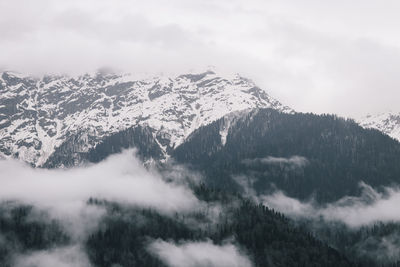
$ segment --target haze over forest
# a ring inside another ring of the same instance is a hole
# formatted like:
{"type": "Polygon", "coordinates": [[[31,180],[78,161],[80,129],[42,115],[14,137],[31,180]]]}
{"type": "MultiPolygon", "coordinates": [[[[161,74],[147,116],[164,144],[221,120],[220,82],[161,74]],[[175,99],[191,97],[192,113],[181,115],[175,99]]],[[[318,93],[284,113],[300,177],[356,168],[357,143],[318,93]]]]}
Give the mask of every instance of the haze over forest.
{"type": "Polygon", "coordinates": [[[1,0],[0,6],[0,267],[126,267],[131,266],[164,267],[262,267],[288,266],[397,267],[400,263],[400,110],[398,103],[400,96],[400,38],[398,34],[400,2],[371,0],[323,2],[314,0],[205,0],[137,1],[113,0],[1,0]]]}

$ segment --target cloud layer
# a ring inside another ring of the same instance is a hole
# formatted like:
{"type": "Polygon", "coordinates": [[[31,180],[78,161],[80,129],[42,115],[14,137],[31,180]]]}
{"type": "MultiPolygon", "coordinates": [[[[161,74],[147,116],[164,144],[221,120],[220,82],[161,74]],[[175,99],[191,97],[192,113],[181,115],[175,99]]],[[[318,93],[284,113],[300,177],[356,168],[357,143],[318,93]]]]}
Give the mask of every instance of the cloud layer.
{"type": "Polygon", "coordinates": [[[263,158],[247,159],[243,160],[243,163],[249,166],[256,165],[282,165],[287,166],[293,168],[300,168],[305,166],[309,163],[308,162],[307,158],[300,156],[292,156],[287,158],[281,157],[275,157],[270,156],[263,158]]]}
{"type": "Polygon", "coordinates": [[[33,73],[56,72],[80,73],[104,66],[110,66],[116,69],[133,72],[182,72],[211,65],[217,66],[224,71],[239,72],[253,79],[262,87],[287,104],[300,111],[329,112],[356,116],[370,112],[384,111],[388,108],[398,110],[400,80],[396,71],[400,66],[400,39],[397,33],[400,20],[396,11],[400,8],[400,3],[394,0],[382,1],[371,0],[359,1],[338,1],[322,4],[316,0],[294,1],[233,0],[211,1],[173,0],[167,4],[161,0],[138,1],[73,0],[69,1],[55,0],[2,0],[0,4],[0,52],[1,68],[33,73]]]}
{"type": "Polygon", "coordinates": [[[47,267],[55,267],[53,266],[62,267],[72,267],[70,266],[79,267],[91,267],[89,260],[83,249],[77,245],[65,247],[44,251],[39,251],[21,255],[15,255],[16,260],[13,264],[17,267],[30,267],[34,266],[47,267]]]}
{"type": "Polygon", "coordinates": [[[400,215],[398,212],[398,203],[400,203],[400,192],[399,188],[386,188],[382,193],[365,184],[361,184],[362,190],[361,196],[357,197],[345,197],[333,203],[328,204],[324,206],[320,206],[312,201],[306,202],[302,202],[296,199],[286,196],[283,192],[279,191],[271,195],[264,195],[259,198],[265,205],[278,210],[289,216],[311,219],[322,219],[326,221],[333,221],[342,222],[351,227],[358,227],[379,222],[400,222],[400,215]]]}
{"type": "Polygon", "coordinates": [[[239,251],[237,247],[232,244],[227,244],[219,246],[214,244],[210,241],[204,242],[189,242],[177,244],[160,240],[154,240],[148,247],[149,251],[158,257],[170,267],[196,267],[200,266],[221,267],[251,267],[252,264],[245,254],[239,251]]]}
{"type": "MultiPolygon", "coordinates": [[[[200,210],[207,209],[211,220],[220,211],[218,206],[208,206],[198,200],[190,189],[189,184],[198,183],[200,177],[177,165],[172,166],[161,173],[151,169],[146,169],[143,165],[135,156],[135,150],[127,150],[122,153],[111,156],[102,162],[92,165],[68,169],[56,169],[50,170],[33,168],[16,160],[0,160],[0,167],[2,173],[0,180],[0,204],[9,205],[14,205],[13,200],[17,203],[33,204],[35,208],[30,216],[29,220],[45,221],[51,218],[58,221],[71,239],[70,245],[51,249],[28,252],[21,254],[16,252],[13,256],[13,264],[18,267],[39,266],[68,266],[87,267],[91,266],[83,246],[88,236],[99,227],[99,223],[106,212],[103,206],[87,205],[87,200],[91,197],[108,200],[141,208],[151,208],[164,215],[171,215],[189,213],[200,210]]],[[[234,245],[215,246],[208,242],[176,245],[159,240],[152,243],[151,248],[160,258],[172,266],[200,266],[192,264],[209,264],[206,266],[251,266],[247,258],[240,253],[234,245]],[[167,257],[176,253],[177,259],[167,257]],[[183,260],[178,264],[176,260],[183,260]]],[[[202,226],[193,222],[196,228],[202,226]]],[[[1,234],[0,242],[4,242],[1,234]]]]}
{"type": "Polygon", "coordinates": [[[65,170],[61,169],[56,170],[36,169],[17,161],[11,160],[0,160],[0,168],[2,172],[0,179],[0,201],[17,200],[44,208],[50,208],[57,212],[73,213],[91,197],[120,202],[155,209],[162,213],[184,212],[200,206],[200,203],[190,190],[182,183],[164,181],[158,173],[145,169],[134,155],[134,151],[128,150],[121,154],[115,155],[98,164],[86,167],[82,167],[65,170]]]}

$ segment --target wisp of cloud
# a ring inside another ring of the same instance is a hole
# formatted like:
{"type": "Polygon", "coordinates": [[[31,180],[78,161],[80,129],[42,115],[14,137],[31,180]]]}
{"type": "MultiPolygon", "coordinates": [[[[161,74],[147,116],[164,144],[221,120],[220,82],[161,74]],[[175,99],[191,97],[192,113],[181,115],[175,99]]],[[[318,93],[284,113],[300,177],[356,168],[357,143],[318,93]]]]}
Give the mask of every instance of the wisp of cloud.
{"type": "MultiPolygon", "coordinates": [[[[98,199],[116,202],[139,208],[149,208],[167,216],[177,213],[184,213],[203,208],[203,203],[199,201],[189,187],[189,183],[184,179],[184,169],[180,167],[169,171],[166,179],[162,174],[154,170],[145,168],[141,162],[135,157],[135,150],[127,150],[122,153],[111,156],[102,162],[96,164],[68,169],[37,169],[16,160],[0,160],[0,168],[2,172],[0,178],[0,202],[33,205],[35,208],[29,220],[39,220],[56,219],[71,238],[71,242],[68,246],[30,252],[15,252],[13,265],[21,267],[34,266],[71,266],[86,267],[91,266],[83,247],[87,236],[96,230],[102,218],[106,213],[105,207],[87,204],[88,199],[92,197],[98,199]]],[[[3,239],[0,235],[0,243],[3,239]]],[[[195,182],[192,177],[191,183],[195,182]]]]}
{"type": "Polygon", "coordinates": [[[308,162],[307,158],[300,156],[292,156],[287,158],[283,157],[277,157],[270,156],[262,158],[247,159],[243,160],[242,163],[249,166],[262,164],[265,165],[285,165],[294,168],[300,168],[305,166],[309,163],[308,162]]]}
{"type": "Polygon", "coordinates": [[[186,242],[178,244],[161,240],[155,240],[150,243],[148,248],[150,252],[154,254],[169,266],[172,267],[196,267],[200,266],[221,267],[251,267],[252,263],[244,253],[239,250],[236,246],[230,243],[219,246],[214,244],[210,241],[200,242],[186,242]]]}
{"type": "Polygon", "coordinates": [[[351,227],[358,227],[366,225],[370,225],[377,222],[400,222],[400,215],[398,212],[398,203],[400,203],[400,188],[385,188],[383,192],[379,192],[368,185],[361,183],[362,193],[359,197],[348,196],[329,204],[321,206],[312,201],[303,202],[285,195],[282,191],[278,191],[271,195],[263,195],[258,198],[261,202],[270,207],[280,211],[289,216],[293,217],[314,218],[321,218],[327,221],[335,221],[342,222],[351,227]]]}
{"type": "Polygon", "coordinates": [[[66,212],[75,212],[75,208],[86,202],[91,197],[125,203],[142,207],[152,208],[163,213],[171,213],[179,211],[189,211],[201,204],[190,190],[182,184],[164,181],[160,175],[156,172],[149,171],[136,159],[131,149],[120,154],[112,156],[99,164],[65,170],[61,169],[56,170],[36,169],[17,161],[11,160],[0,160],[0,168],[2,172],[0,180],[0,201],[15,200],[41,207],[66,212]]]}
{"type": "Polygon", "coordinates": [[[17,267],[30,267],[34,266],[47,267],[72,267],[70,266],[79,267],[90,267],[92,266],[82,248],[77,245],[73,245],[75,246],[71,246],[60,248],[58,248],[46,251],[39,251],[30,253],[23,255],[16,255],[14,265],[17,267]]]}

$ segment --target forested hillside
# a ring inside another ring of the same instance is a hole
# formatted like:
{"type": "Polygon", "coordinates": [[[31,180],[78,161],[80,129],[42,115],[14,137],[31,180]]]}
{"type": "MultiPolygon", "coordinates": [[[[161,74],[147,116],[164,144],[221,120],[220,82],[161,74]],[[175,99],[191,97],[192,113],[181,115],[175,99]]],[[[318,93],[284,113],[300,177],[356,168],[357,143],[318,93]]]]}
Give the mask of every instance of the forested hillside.
{"type": "Polygon", "coordinates": [[[250,186],[259,193],[267,193],[277,189],[283,190],[289,196],[301,199],[313,197],[320,202],[329,202],[337,200],[343,196],[356,195],[360,193],[359,183],[363,182],[376,188],[400,183],[400,143],[386,135],[376,130],[364,129],[353,121],[344,119],[333,115],[319,115],[298,113],[294,114],[286,114],[270,109],[258,109],[239,115],[233,120],[226,117],[200,128],[191,135],[186,142],[177,148],[173,153],[173,157],[180,163],[188,164],[205,175],[209,184],[226,189],[241,190],[236,180],[244,175],[250,186]],[[226,140],[221,139],[221,131],[225,129],[229,125],[226,140]]]}
{"type": "MultiPolygon", "coordinates": [[[[377,223],[352,229],[340,222],[330,223],[318,218],[301,219],[290,218],[258,202],[254,196],[263,195],[282,189],[288,196],[304,200],[315,199],[321,206],[347,196],[355,196],[360,194],[359,182],[364,182],[379,191],[382,187],[398,184],[400,180],[400,143],[376,130],[365,130],[352,121],[329,115],[287,114],[268,109],[258,109],[231,114],[197,130],[181,145],[171,152],[172,158],[157,163],[158,178],[168,183],[181,178],[187,182],[191,192],[207,206],[200,209],[193,208],[191,212],[165,214],[151,208],[145,208],[91,197],[85,205],[106,211],[97,226],[78,241],[65,229],[65,222],[51,218],[29,205],[21,205],[16,202],[2,202],[0,213],[0,266],[12,267],[24,255],[34,255],[44,250],[52,252],[65,248],[79,248],[93,266],[172,266],[151,249],[151,243],[162,242],[178,247],[187,244],[206,244],[221,248],[232,243],[255,266],[397,266],[399,257],[390,249],[400,244],[397,237],[400,229],[398,223],[377,223]],[[187,176],[201,175],[200,184],[187,176]]],[[[141,160],[154,159],[165,159],[160,136],[156,141],[150,128],[138,126],[109,136],[90,150],[79,150],[80,136],[64,143],[50,159],[46,167],[71,166],[84,162],[100,162],[108,156],[134,146],[141,160]]]]}
{"type": "MultiPolygon", "coordinates": [[[[81,141],[81,135],[74,135],[70,137],[59,147],[53,153],[42,167],[48,168],[65,167],[72,167],[86,162],[96,163],[115,153],[120,153],[123,149],[136,148],[138,156],[143,160],[153,159],[158,160],[164,158],[164,153],[159,144],[153,136],[153,132],[151,128],[143,126],[136,126],[105,137],[101,142],[92,148],[88,149],[83,149],[85,141],[81,141]]],[[[163,139],[160,136],[159,139],[163,139]]]]}
{"type": "MultiPolygon", "coordinates": [[[[229,194],[200,185],[194,189],[197,196],[210,204],[218,202],[224,206],[224,211],[217,216],[216,222],[210,219],[207,212],[194,210],[193,213],[185,216],[177,214],[173,217],[162,215],[150,209],[139,209],[120,204],[107,202],[95,199],[89,199],[87,204],[105,207],[107,212],[100,225],[96,231],[88,236],[84,242],[89,259],[94,266],[167,266],[148,250],[149,241],[159,239],[171,242],[195,242],[210,241],[216,245],[221,245],[228,240],[233,240],[253,262],[255,266],[356,266],[335,249],[318,240],[303,227],[297,226],[283,215],[264,206],[255,204],[248,200],[236,195],[229,194]]],[[[29,220],[34,213],[34,207],[3,204],[0,215],[0,235],[7,239],[7,243],[0,243],[0,260],[1,266],[13,266],[13,257],[17,253],[35,252],[42,249],[66,246],[73,244],[68,235],[63,231],[62,222],[42,220],[37,219],[33,221],[29,220]]]]}

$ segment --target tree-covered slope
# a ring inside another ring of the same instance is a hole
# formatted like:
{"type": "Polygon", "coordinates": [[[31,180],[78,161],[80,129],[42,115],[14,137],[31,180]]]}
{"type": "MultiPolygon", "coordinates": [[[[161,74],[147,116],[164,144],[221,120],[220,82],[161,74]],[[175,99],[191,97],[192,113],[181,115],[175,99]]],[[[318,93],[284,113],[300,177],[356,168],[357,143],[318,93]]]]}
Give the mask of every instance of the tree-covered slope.
{"type": "Polygon", "coordinates": [[[222,188],[239,189],[237,180],[243,181],[259,193],[264,193],[277,188],[285,191],[289,196],[302,199],[306,199],[312,196],[322,202],[333,201],[347,195],[358,195],[360,190],[358,185],[362,181],[376,188],[400,183],[400,143],[386,135],[376,130],[364,129],[353,121],[330,115],[319,115],[298,113],[294,114],[286,114],[270,109],[259,109],[236,115],[225,117],[199,129],[192,134],[185,143],[180,146],[173,152],[173,156],[178,162],[188,164],[204,173],[209,183],[222,188]]]}
{"type": "Polygon", "coordinates": [[[104,137],[102,141],[90,149],[86,149],[87,138],[81,138],[84,133],[72,136],[58,148],[53,153],[42,167],[49,168],[54,168],[62,166],[67,167],[72,167],[87,162],[96,163],[104,159],[112,154],[119,153],[124,149],[133,148],[133,147],[137,149],[137,156],[144,160],[152,158],[157,160],[164,157],[164,152],[161,148],[157,140],[153,136],[153,132],[151,128],[139,125],[116,133],[109,136],[104,137]]]}
{"type": "Polygon", "coordinates": [[[34,214],[32,206],[26,205],[16,205],[12,203],[0,203],[0,266],[5,267],[15,266],[13,263],[13,259],[16,254],[25,253],[29,253],[33,251],[47,250],[59,246],[63,246],[69,242],[69,238],[63,231],[62,227],[54,220],[40,220],[37,214],[34,214]]]}
{"type": "Polygon", "coordinates": [[[297,227],[283,215],[264,206],[255,204],[248,200],[201,186],[196,189],[196,193],[199,198],[209,201],[219,201],[225,205],[225,211],[219,215],[218,223],[207,221],[207,213],[194,211],[191,215],[176,215],[174,218],[163,216],[150,210],[127,209],[117,205],[112,206],[98,231],[89,236],[86,245],[88,254],[93,264],[100,267],[117,265],[122,266],[167,266],[151,253],[147,246],[151,240],[160,239],[177,243],[210,241],[216,245],[221,245],[227,240],[234,240],[235,244],[243,249],[256,267],[265,266],[357,266],[340,253],[317,239],[303,228],[297,227]],[[192,220],[203,221],[204,227],[193,226],[192,220]]]}
{"type": "MultiPolygon", "coordinates": [[[[191,213],[170,215],[161,214],[154,210],[135,207],[122,204],[90,199],[86,204],[106,210],[98,226],[85,236],[81,236],[78,241],[69,235],[65,228],[65,223],[59,220],[48,220],[47,216],[38,217],[34,207],[17,205],[9,206],[3,202],[0,207],[0,235],[3,239],[0,243],[0,266],[10,267],[15,265],[21,257],[32,255],[43,255],[47,252],[55,251],[59,248],[77,245],[76,242],[83,242],[79,245],[93,267],[112,266],[169,266],[151,250],[150,244],[155,241],[161,241],[176,244],[193,244],[205,242],[217,247],[222,246],[227,243],[232,244],[256,266],[357,266],[342,254],[325,243],[318,240],[303,227],[296,226],[292,221],[281,214],[262,205],[258,205],[238,195],[228,194],[218,190],[213,190],[201,185],[194,189],[196,196],[210,204],[220,203],[222,210],[212,218],[207,210],[195,210],[191,213]]],[[[37,266],[33,261],[31,266],[37,266]]]]}

